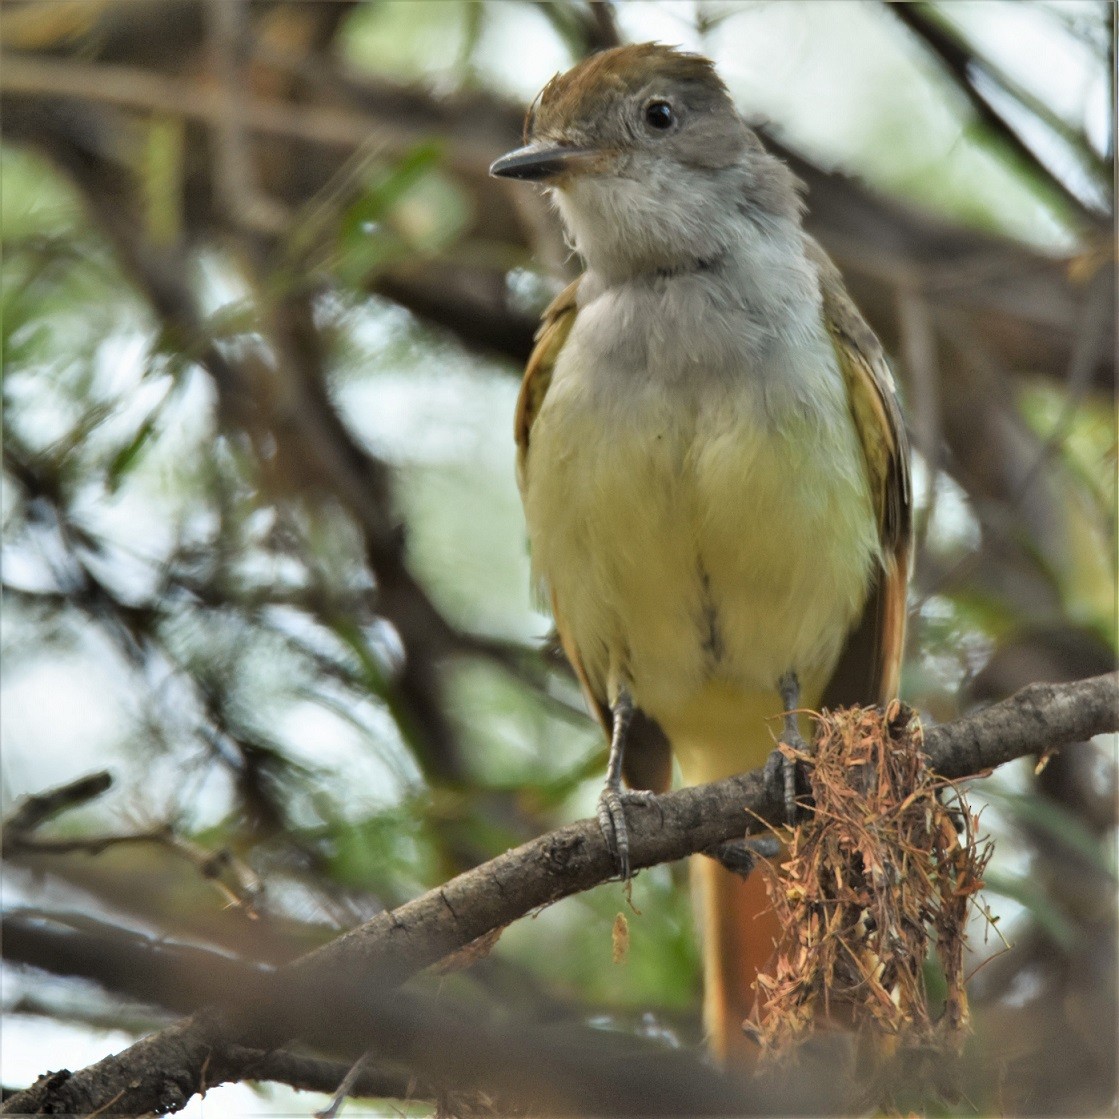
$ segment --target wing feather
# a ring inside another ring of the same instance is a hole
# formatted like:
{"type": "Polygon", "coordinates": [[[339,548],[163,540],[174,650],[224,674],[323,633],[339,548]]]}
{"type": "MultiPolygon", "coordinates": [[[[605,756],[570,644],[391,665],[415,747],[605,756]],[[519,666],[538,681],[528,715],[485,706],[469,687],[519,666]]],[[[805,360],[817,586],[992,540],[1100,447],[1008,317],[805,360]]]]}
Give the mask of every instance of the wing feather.
{"type": "Polygon", "coordinates": [[[522,491],[525,485],[531,429],[549,388],[557,359],[574,323],[577,312],[577,293],[581,276],[568,285],[546,308],[535,337],[535,345],[527,363],[515,411],[514,434],[517,447],[517,475],[522,491]]]}
{"type": "Polygon", "coordinates": [[[910,560],[912,503],[908,442],[892,376],[882,346],[846,292],[837,268],[815,242],[807,238],[809,254],[819,268],[825,320],[847,387],[852,415],[864,453],[878,525],[883,557],[882,568],[869,595],[862,619],[852,632],[825,694],[825,705],[886,702],[897,694],[906,627],[906,605],[910,560]]]}
{"type": "MultiPolygon", "coordinates": [[[[517,478],[522,494],[526,488],[531,430],[549,388],[557,359],[574,323],[577,312],[578,278],[565,288],[546,308],[535,337],[535,345],[527,363],[515,411],[514,433],[517,449],[517,478]]],[[[611,725],[609,706],[605,697],[596,695],[591,687],[576,646],[564,623],[562,612],[553,591],[551,598],[552,612],[560,644],[576,675],[592,713],[608,735],[611,725]]]]}

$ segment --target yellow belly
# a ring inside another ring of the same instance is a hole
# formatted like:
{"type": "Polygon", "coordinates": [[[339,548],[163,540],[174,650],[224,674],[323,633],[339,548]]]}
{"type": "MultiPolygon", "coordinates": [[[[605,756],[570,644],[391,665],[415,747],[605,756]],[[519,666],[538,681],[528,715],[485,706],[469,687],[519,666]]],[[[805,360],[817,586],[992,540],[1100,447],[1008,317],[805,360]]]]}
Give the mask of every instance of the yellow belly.
{"type": "MultiPolygon", "coordinates": [[[[612,417],[591,406],[577,381],[554,383],[533,429],[524,498],[535,572],[554,600],[595,692],[612,700],[625,684],[637,704],[663,725],[691,781],[690,742],[743,742],[744,726],[751,725],[755,751],[769,741],[763,718],[781,712],[776,680],[791,669],[803,681],[805,702],[814,703],[862,606],[878,549],[877,530],[856,433],[846,413],[829,425],[793,416],[778,428],[760,421],[747,405],[723,399],[686,411],[654,391],[624,402],[612,417]]],[[[753,756],[725,770],[734,772],[759,761],[753,756]]]]}

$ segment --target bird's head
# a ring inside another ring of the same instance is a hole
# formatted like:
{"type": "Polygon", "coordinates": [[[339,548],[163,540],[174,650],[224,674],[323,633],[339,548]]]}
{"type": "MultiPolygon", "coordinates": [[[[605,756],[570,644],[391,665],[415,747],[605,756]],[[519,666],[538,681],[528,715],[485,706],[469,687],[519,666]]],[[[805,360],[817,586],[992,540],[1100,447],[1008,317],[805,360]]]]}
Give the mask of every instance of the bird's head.
{"type": "Polygon", "coordinates": [[[591,267],[613,275],[676,270],[724,252],[745,204],[795,216],[798,204],[791,175],[763,150],[756,136],[743,122],[710,59],[653,42],[615,48],[592,56],[569,71],[555,76],[539,94],[526,117],[524,146],[498,159],[490,168],[494,176],[539,182],[550,188],[577,249],[591,267]]]}

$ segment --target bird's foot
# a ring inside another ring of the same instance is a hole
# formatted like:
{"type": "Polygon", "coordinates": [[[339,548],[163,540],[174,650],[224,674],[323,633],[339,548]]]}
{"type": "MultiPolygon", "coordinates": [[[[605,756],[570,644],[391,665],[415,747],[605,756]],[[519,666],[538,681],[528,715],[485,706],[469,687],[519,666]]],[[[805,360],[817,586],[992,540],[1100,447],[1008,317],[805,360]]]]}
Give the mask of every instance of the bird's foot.
{"type": "Polygon", "coordinates": [[[800,807],[797,801],[797,788],[805,783],[799,762],[787,754],[781,746],[786,746],[796,751],[803,749],[803,740],[790,742],[788,734],[783,734],[781,744],[771,752],[766,762],[764,770],[767,790],[771,798],[778,799],[782,802],[784,813],[784,822],[791,827],[797,823],[800,813],[800,807]]]}
{"type": "Polygon", "coordinates": [[[764,835],[754,838],[728,840],[705,852],[710,857],[714,859],[729,871],[742,877],[748,877],[756,867],[758,858],[767,859],[774,859],[780,854],[781,846],[779,841],[773,836],[764,835]]]}
{"type": "Polygon", "coordinates": [[[647,790],[628,790],[608,781],[599,797],[597,805],[597,819],[604,838],[614,858],[618,875],[622,881],[628,881],[632,874],[630,859],[629,836],[625,812],[626,806],[637,805],[645,806],[657,803],[655,794],[647,790]]]}
{"type": "Polygon", "coordinates": [[[789,672],[779,680],[779,689],[786,710],[783,730],[778,747],[770,755],[766,762],[765,771],[767,787],[772,795],[779,797],[783,803],[786,824],[791,827],[796,825],[800,812],[800,806],[797,801],[798,787],[806,788],[807,782],[800,762],[792,755],[808,753],[809,748],[799,730],[796,709],[799,699],[799,684],[795,673],[789,672]]]}

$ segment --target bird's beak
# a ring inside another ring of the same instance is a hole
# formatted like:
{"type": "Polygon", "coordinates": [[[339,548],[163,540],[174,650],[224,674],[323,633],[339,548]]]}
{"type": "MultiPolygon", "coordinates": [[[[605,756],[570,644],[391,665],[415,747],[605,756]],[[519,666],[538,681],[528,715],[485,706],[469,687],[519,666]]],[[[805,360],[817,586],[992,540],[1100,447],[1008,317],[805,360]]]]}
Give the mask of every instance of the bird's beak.
{"type": "Polygon", "coordinates": [[[545,181],[557,178],[585,166],[596,153],[590,150],[564,146],[534,143],[515,150],[501,157],[491,165],[489,172],[492,176],[531,181],[545,181]]]}

